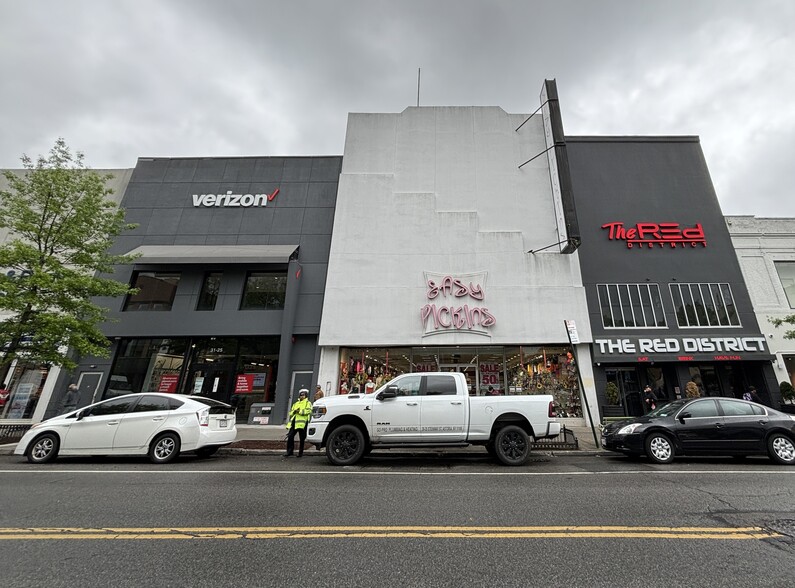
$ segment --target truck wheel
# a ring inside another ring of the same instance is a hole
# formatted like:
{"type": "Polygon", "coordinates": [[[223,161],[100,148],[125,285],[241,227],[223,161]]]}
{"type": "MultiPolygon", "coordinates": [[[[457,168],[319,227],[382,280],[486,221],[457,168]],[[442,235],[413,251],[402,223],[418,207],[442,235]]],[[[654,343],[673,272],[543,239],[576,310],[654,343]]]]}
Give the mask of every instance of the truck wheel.
{"type": "Polygon", "coordinates": [[[332,430],[327,440],[326,448],[327,458],[332,464],[342,466],[351,465],[357,462],[364,454],[366,444],[363,433],[358,427],[349,424],[347,425],[342,425],[332,430]]]}
{"type": "Polygon", "coordinates": [[[507,425],[499,430],[496,435],[494,447],[497,459],[504,465],[515,466],[523,465],[529,457],[530,453],[530,442],[527,433],[520,427],[513,425],[507,425]]]}

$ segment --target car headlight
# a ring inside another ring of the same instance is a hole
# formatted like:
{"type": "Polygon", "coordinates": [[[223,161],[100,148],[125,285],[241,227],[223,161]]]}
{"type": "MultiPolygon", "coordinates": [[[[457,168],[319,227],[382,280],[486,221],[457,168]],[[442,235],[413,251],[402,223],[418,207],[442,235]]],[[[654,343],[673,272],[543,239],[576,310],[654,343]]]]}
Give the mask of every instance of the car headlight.
{"type": "Polygon", "coordinates": [[[617,435],[626,435],[634,433],[636,429],[643,425],[640,423],[634,423],[625,426],[618,430],[617,435]]]}
{"type": "Polygon", "coordinates": [[[313,407],[312,418],[315,419],[319,419],[325,416],[325,415],[327,411],[325,406],[315,406],[313,407]]]}

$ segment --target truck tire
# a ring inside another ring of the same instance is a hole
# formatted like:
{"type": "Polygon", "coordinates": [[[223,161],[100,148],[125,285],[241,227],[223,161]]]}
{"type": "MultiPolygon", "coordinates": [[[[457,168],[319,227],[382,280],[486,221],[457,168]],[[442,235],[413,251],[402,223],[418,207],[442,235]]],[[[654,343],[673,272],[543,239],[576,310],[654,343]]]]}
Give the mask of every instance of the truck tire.
{"type": "Polygon", "coordinates": [[[326,452],[328,460],[335,465],[342,466],[353,465],[364,455],[366,447],[365,439],[361,429],[353,425],[347,424],[338,427],[332,430],[329,435],[326,444],[326,452]]]}
{"type": "Polygon", "coordinates": [[[515,425],[507,425],[500,429],[496,434],[494,444],[494,448],[497,458],[502,464],[510,466],[519,466],[525,464],[530,455],[530,441],[526,432],[521,428],[515,425]]]}

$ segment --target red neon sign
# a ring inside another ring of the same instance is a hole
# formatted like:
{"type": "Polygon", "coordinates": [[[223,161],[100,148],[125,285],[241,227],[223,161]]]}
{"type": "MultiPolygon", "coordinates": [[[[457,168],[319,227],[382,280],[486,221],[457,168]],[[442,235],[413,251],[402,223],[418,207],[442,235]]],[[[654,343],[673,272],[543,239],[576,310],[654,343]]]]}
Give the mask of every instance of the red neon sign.
{"type": "Polygon", "coordinates": [[[693,248],[700,244],[706,248],[706,241],[702,225],[698,223],[692,227],[682,227],[677,223],[640,223],[626,228],[623,222],[611,222],[605,224],[600,228],[609,230],[608,240],[622,240],[626,242],[627,248],[632,248],[636,245],[642,248],[666,247],[673,248],[689,246],[693,248]]]}

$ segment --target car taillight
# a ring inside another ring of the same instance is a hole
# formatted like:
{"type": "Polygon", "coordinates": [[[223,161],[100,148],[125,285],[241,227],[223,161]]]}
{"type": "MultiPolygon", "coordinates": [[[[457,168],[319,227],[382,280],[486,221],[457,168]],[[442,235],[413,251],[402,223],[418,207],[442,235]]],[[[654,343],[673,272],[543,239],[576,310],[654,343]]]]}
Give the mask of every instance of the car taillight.
{"type": "Polygon", "coordinates": [[[551,401],[549,402],[548,413],[548,417],[551,418],[555,418],[557,415],[554,407],[554,403],[551,401]]]}
{"type": "Polygon", "coordinates": [[[210,409],[206,408],[196,413],[200,426],[209,426],[209,421],[210,409]]]}

